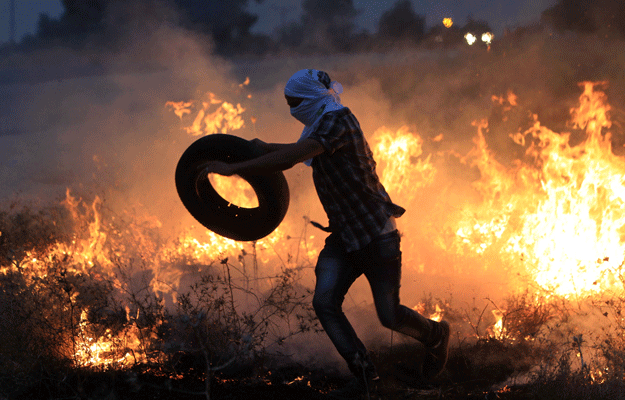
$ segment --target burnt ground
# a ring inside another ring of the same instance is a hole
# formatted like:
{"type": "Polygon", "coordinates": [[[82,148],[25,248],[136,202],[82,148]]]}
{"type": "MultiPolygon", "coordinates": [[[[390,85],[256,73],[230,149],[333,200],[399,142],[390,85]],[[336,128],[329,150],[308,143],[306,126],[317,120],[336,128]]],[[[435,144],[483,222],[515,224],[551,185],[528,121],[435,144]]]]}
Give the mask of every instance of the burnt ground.
{"type": "MultiPolygon", "coordinates": [[[[253,368],[236,368],[229,372],[216,374],[211,381],[209,398],[203,373],[195,370],[199,361],[190,356],[177,365],[177,378],[171,379],[172,372],[158,366],[142,366],[126,371],[71,371],[55,375],[44,371],[27,385],[23,381],[21,390],[7,391],[8,385],[17,382],[7,377],[1,378],[0,384],[7,399],[61,399],[124,400],[214,399],[218,400],[277,399],[316,400],[329,399],[328,392],[345,384],[348,378],[335,371],[308,368],[301,365],[284,365],[266,369],[260,374],[253,368]]],[[[539,355],[526,345],[506,345],[497,341],[486,341],[471,346],[452,348],[447,369],[436,380],[425,382],[419,378],[417,366],[422,356],[420,347],[404,345],[373,354],[381,379],[372,391],[371,400],[390,399],[511,399],[621,399],[625,391],[623,381],[594,384],[582,376],[562,373],[546,376],[535,376],[535,382],[519,385],[504,386],[503,382],[530,370],[539,355]]]]}

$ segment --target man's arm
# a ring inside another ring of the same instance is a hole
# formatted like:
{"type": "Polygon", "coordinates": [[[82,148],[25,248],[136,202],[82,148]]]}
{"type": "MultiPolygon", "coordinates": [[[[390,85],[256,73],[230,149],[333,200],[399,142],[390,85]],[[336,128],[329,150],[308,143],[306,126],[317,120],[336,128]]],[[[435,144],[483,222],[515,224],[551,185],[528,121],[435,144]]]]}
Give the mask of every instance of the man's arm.
{"type": "Polygon", "coordinates": [[[268,143],[261,140],[257,138],[251,140],[251,142],[259,148],[265,153],[273,152],[281,149],[291,145],[293,143],[268,143]]]}
{"type": "Polygon", "coordinates": [[[202,165],[204,173],[215,173],[228,176],[238,174],[250,174],[261,175],[288,169],[301,162],[320,154],[324,152],[323,146],[318,142],[312,139],[306,139],[299,142],[288,144],[280,144],[275,151],[270,152],[262,156],[243,162],[230,164],[217,161],[212,161],[202,165]]]}

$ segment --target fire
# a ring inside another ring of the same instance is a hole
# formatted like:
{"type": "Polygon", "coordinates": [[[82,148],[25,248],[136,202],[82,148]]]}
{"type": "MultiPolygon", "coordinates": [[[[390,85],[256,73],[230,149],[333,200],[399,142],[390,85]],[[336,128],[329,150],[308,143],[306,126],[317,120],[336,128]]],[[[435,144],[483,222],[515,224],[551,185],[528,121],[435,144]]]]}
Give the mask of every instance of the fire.
{"type": "MultiPolygon", "coordinates": [[[[477,204],[467,203],[446,214],[447,221],[431,229],[453,233],[452,241],[431,237],[434,246],[445,243],[439,252],[465,258],[478,258],[488,268],[503,266],[512,272],[524,272],[535,283],[561,297],[609,290],[620,275],[625,255],[625,215],[621,212],[625,201],[625,160],[611,153],[610,107],[603,89],[608,83],[583,82],[578,106],[570,110],[571,128],[583,131],[587,138],[576,146],[569,143],[570,133],[556,133],[541,125],[536,114],[532,116],[533,125],[528,129],[511,134],[510,138],[526,150],[524,158],[508,166],[498,162],[487,144],[488,121],[477,119],[472,151],[458,158],[467,166],[478,168],[481,177],[472,185],[481,198],[477,204]]],[[[196,273],[218,261],[231,263],[246,273],[246,258],[253,254],[255,273],[259,266],[269,272],[314,261],[321,246],[306,230],[307,219],[302,230],[287,220],[270,235],[254,243],[243,243],[224,238],[202,228],[190,228],[166,240],[159,235],[162,225],[154,216],[125,211],[117,216],[108,212],[101,197],[95,196],[92,201],[83,200],[68,190],[62,203],[76,228],[70,241],[54,243],[43,251],[28,252],[12,266],[3,267],[2,273],[19,268],[24,277],[34,282],[52,275],[55,260],[61,260],[68,273],[91,277],[97,282],[111,282],[112,288],[122,293],[129,293],[133,277],[139,276],[144,291],[158,294],[163,304],[179,304],[181,298],[178,294],[185,274],[196,273]]],[[[78,366],[119,368],[150,361],[145,347],[163,321],[156,321],[150,328],[140,327],[140,308],[126,304],[120,318],[128,323],[119,331],[93,329],[92,307],[82,307],[73,315],[77,322],[73,340],[67,349],[78,366]]],[[[381,181],[398,204],[414,207],[418,193],[430,187],[439,173],[430,154],[424,154],[424,140],[404,125],[395,131],[381,126],[370,138],[371,149],[378,163],[381,181]]],[[[209,94],[207,101],[167,102],[168,107],[182,120],[191,119],[182,129],[191,136],[236,130],[242,127],[244,109],[209,94]]],[[[244,179],[210,176],[212,184],[225,199],[243,207],[256,207],[259,200],[244,179]]],[[[420,303],[414,308],[439,322],[450,307],[420,303]]],[[[510,91],[506,96],[492,98],[493,104],[506,112],[520,106],[520,100],[510,91]]],[[[499,339],[507,334],[504,325],[504,311],[494,310],[495,323],[488,332],[499,339]]],[[[79,299],[79,292],[67,290],[68,301],[73,307],[79,299]]],[[[438,145],[443,141],[443,134],[430,140],[438,145]]],[[[264,278],[254,275],[251,280],[259,283],[264,278]]]]}
{"type": "Polygon", "coordinates": [[[533,127],[510,136],[520,145],[527,146],[526,155],[533,163],[518,162],[510,169],[496,161],[486,144],[484,136],[488,124],[484,121],[476,123],[478,130],[473,150],[462,161],[478,168],[483,176],[473,185],[483,197],[483,204],[475,208],[467,207],[456,231],[460,251],[469,250],[476,254],[495,256],[509,265],[524,267],[537,284],[560,295],[596,293],[609,288],[614,284],[624,260],[625,248],[623,241],[625,229],[625,216],[622,212],[622,205],[625,200],[625,161],[611,152],[609,109],[605,94],[598,89],[606,84],[585,82],[580,85],[584,90],[579,99],[579,107],[571,109],[571,128],[585,130],[586,140],[574,147],[569,144],[570,133],[558,134],[541,125],[537,116],[533,114],[533,127]]]}
{"type": "Polygon", "coordinates": [[[380,164],[380,168],[382,172],[381,181],[393,198],[397,198],[407,203],[413,201],[419,189],[432,183],[437,171],[430,161],[431,155],[422,158],[423,152],[423,141],[418,135],[411,133],[407,127],[403,126],[397,132],[393,132],[384,127],[376,130],[371,141],[373,149],[374,157],[380,164]]]}
{"type": "Polygon", "coordinates": [[[244,122],[240,115],[246,110],[239,104],[235,105],[218,99],[215,94],[208,92],[206,101],[198,102],[194,101],[168,102],[165,104],[182,120],[185,115],[190,115],[194,109],[197,113],[191,125],[183,128],[186,132],[194,136],[198,136],[219,133],[225,133],[239,129],[244,126],[244,122]],[[211,111],[216,105],[217,108],[211,111]]]}
{"type": "MultiPolygon", "coordinates": [[[[154,279],[149,285],[156,288],[159,281],[170,281],[175,287],[177,272],[167,270],[165,257],[159,257],[154,247],[154,240],[145,236],[145,229],[160,228],[158,221],[147,219],[126,224],[122,227],[115,219],[105,218],[102,212],[102,200],[96,195],[92,203],[88,203],[71,194],[69,188],[62,203],[70,215],[75,231],[70,240],[53,243],[45,249],[28,251],[22,260],[17,260],[12,266],[4,268],[3,273],[19,271],[30,287],[41,289],[40,282],[45,281],[52,285],[59,284],[66,297],[67,306],[77,311],[69,314],[67,324],[77,323],[72,330],[73,337],[66,349],[58,349],[64,353],[69,353],[77,366],[88,367],[124,367],[132,363],[145,361],[145,353],[138,338],[148,332],[141,332],[135,323],[129,323],[121,331],[113,333],[109,328],[101,333],[89,319],[90,307],[82,305],[82,296],[100,296],[105,287],[126,290],[130,284],[115,271],[120,265],[129,263],[139,253],[153,257],[153,269],[151,273],[154,279]],[[86,289],[80,284],[90,279],[91,285],[86,289]]],[[[137,319],[127,314],[126,321],[132,321],[137,319]]],[[[54,316],[63,310],[51,310],[54,316]]]]}
{"type": "Polygon", "coordinates": [[[506,335],[505,329],[503,323],[505,313],[506,312],[498,309],[491,310],[491,311],[496,321],[488,330],[490,335],[491,336],[498,339],[502,339],[506,335]]]}
{"type": "Polygon", "coordinates": [[[443,20],[443,24],[446,28],[450,28],[453,24],[453,22],[452,18],[444,18],[443,20]]]}
{"type": "Polygon", "coordinates": [[[67,210],[76,231],[70,241],[54,243],[42,251],[26,252],[23,259],[3,268],[2,273],[17,272],[34,285],[43,280],[57,280],[61,285],[61,293],[76,312],[67,324],[74,320],[73,337],[63,351],[78,367],[99,368],[125,368],[136,364],[157,361],[147,353],[159,327],[164,322],[157,319],[146,325],[141,321],[144,317],[142,309],[134,300],[126,298],[126,293],[133,293],[134,284],[140,284],[142,293],[152,293],[165,304],[176,304],[183,274],[203,272],[202,268],[226,259],[238,271],[245,271],[246,255],[252,255],[254,270],[249,271],[249,279],[262,286],[262,279],[257,269],[263,267],[263,274],[271,273],[266,264],[271,263],[274,269],[293,268],[304,260],[314,259],[318,253],[314,243],[314,234],[292,238],[287,233],[290,229],[278,229],[267,237],[254,243],[236,242],[207,231],[203,234],[184,232],[170,241],[159,239],[155,233],[162,227],[158,221],[148,216],[128,215],[124,216],[108,215],[103,212],[102,200],[97,195],[91,203],[74,196],[69,189],[62,204],[67,210]],[[97,287],[108,287],[118,295],[114,301],[126,305],[123,315],[108,316],[118,322],[116,330],[100,329],[97,321],[99,309],[80,303],[83,293],[79,285],[72,285],[76,282],[92,282],[97,287]],[[287,259],[280,259],[281,254],[294,254],[287,259]],[[60,264],[63,270],[56,270],[60,264]]]}
{"type": "Polygon", "coordinates": [[[434,306],[434,310],[431,309],[431,307],[426,307],[426,304],[424,302],[420,302],[412,308],[419,313],[424,315],[428,315],[428,318],[435,321],[440,322],[443,318],[445,314],[445,311],[437,302],[434,306]]]}
{"type": "Polygon", "coordinates": [[[226,200],[235,205],[246,208],[254,208],[259,206],[258,200],[252,187],[243,179],[237,176],[227,177],[216,174],[209,174],[209,179],[213,187],[218,194],[226,200]]]}
{"type": "Polygon", "coordinates": [[[439,322],[442,320],[444,313],[444,311],[437,303],[435,307],[435,312],[429,316],[430,319],[435,321],[439,322]]]}
{"type": "Polygon", "coordinates": [[[131,329],[124,335],[113,335],[110,329],[107,329],[102,336],[95,336],[89,333],[89,328],[87,314],[87,310],[83,310],[80,319],[77,345],[74,356],[78,365],[85,367],[113,367],[117,368],[129,366],[136,361],[144,362],[146,361],[141,352],[134,352],[141,347],[137,329],[131,329]],[[142,357],[138,360],[135,360],[137,356],[142,357]]]}
{"type": "Polygon", "coordinates": [[[306,376],[301,376],[297,377],[290,382],[286,382],[286,386],[287,385],[299,384],[301,382],[306,382],[306,386],[311,387],[311,382],[306,380],[306,376]]]}

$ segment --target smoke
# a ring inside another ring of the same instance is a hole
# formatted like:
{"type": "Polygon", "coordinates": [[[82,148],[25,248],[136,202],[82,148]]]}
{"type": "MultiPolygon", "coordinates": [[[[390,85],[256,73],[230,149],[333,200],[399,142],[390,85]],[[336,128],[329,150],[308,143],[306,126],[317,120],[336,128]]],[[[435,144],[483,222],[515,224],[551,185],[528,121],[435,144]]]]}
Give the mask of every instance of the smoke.
{"type": "MultiPolygon", "coordinates": [[[[403,265],[402,303],[413,307],[431,292],[435,298],[452,298],[456,307],[469,309],[487,297],[498,301],[512,291],[519,290],[529,284],[516,274],[522,273],[497,259],[470,256],[460,257],[449,255],[432,238],[454,233],[445,231],[451,221],[468,204],[479,204],[484,201],[472,185],[481,176],[477,169],[461,162],[459,155],[466,155],[473,147],[478,128],[472,122],[485,119],[490,127],[485,133],[487,145],[501,164],[512,169],[517,160],[524,160],[526,148],[514,142],[509,135],[528,129],[533,122],[531,115],[536,114],[543,125],[557,132],[572,132],[572,144],[581,140],[584,133],[570,125],[570,109],[575,107],[582,91],[578,83],[584,81],[610,81],[606,91],[612,108],[614,152],[622,154],[623,90],[623,77],[618,68],[624,61],[618,55],[621,42],[604,41],[594,36],[552,33],[538,28],[528,28],[511,34],[495,43],[490,50],[464,47],[446,51],[407,50],[380,54],[365,54],[313,57],[295,56],[236,66],[239,71],[250,78],[256,104],[264,104],[256,126],[256,133],[262,140],[292,141],[298,137],[302,127],[288,116],[282,97],[283,84],[293,71],[308,67],[325,69],[333,79],[341,81],[346,89],[341,99],[357,116],[366,135],[371,140],[381,126],[394,131],[405,125],[424,140],[422,160],[429,155],[437,170],[435,184],[416,190],[415,199],[392,198],[408,210],[397,222],[402,233],[403,265]],[[518,105],[508,112],[492,96],[506,97],[510,93],[516,94],[518,105]]],[[[323,212],[317,205],[306,167],[298,166],[287,174],[295,198],[288,217],[306,215],[324,220],[323,212]]],[[[370,293],[364,278],[357,281],[347,300],[349,304],[371,305],[370,293]]],[[[380,343],[378,335],[385,335],[384,330],[371,328],[372,312],[368,319],[353,319],[358,331],[370,333],[373,342],[380,343]]]]}
{"type": "MultiPolygon", "coordinates": [[[[394,131],[404,126],[423,139],[423,160],[429,156],[437,171],[435,184],[421,189],[409,203],[393,199],[409,211],[399,221],[404,251],[403,303],[412,308],[428,293],[468,305],[476,298],[504,295],[512,282],[507,269],[486,269],[480,259],[457,258],[444,254],[428,234],[445,228],[445,218],[467,203],[481,200],[470,184],[479,177],[479,171],[458,161],[473,147],[476,120],[487,119],[491,128],[485,133],[487,142],[499,161],[508,167],[526,151],[508,136],[527,127],[534,112],[544,125],[557,132],[572,131],[567,122],[579,95],[581,81],[610,81],[606,92],[613,107],[615,153],[623,151],[625,61],[621,41],[605,41],[595,36],[572,33],[554,34],[539,28],[521,29],[494,43],[491,49],[463,47],[445,50],[416,49],[374,54],[348,54],[319,56],[283,55],[274,57],[227,60],[213,54],[209,38],[169,24],[160,25],[137,19],[136,29],[127,33],[127,41],[116,50],[54,48],[12,55],[2,62],[3,81],[0,114],[0,197],[5,203],[17,197],[45,204],[58,201],[69,187],[74,192],[103,194],[108,208],[139,209],[156,217],[171,234],[196,223],[184,209],[176,194],[173,177],[177,161],[184,150],[196,139],[182,130],[182,123],[164,103],[171,101],[201,100],[209,92],[224,101],[243,105],[245,127],[233,133],[250,140],[254,137],[273,142],[291,142],[297,140],[303,126],[291,117],[283,97],[284,84],[294,71],[310,67],[324,70],[344,85],[343,103],[355,113],[368,139],[382,126],[394,131]],[[493,105],[493,96],[504,96],[511,91],[518,97],[519,108],[503,117],[501,106],[493,105]],[[239,86],[249,77],[249,86],[239,86]]],[[[290,235],[300,236],[305,217],[325,223],[325,216],[317,199],[308,168],[300,164],[285,173],[291,189],[291,205],[285,223],[298,229],[290,235]]],[[[367,339],[378,338],[385,331],[372,329],[372,303],[365,279],[359,279],[347,299],[351,315],[362,311],[368,318],[354,319],[357,331],[369,331],[367,339]]],[[[322,246],[323,233],[306,228],[316,246],[322,246]]]]}

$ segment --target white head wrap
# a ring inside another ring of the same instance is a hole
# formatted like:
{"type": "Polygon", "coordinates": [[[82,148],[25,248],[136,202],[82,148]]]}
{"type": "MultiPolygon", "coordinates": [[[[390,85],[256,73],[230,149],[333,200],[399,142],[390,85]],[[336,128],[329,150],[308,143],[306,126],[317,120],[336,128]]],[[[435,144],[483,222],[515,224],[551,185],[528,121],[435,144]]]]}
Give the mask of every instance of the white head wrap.
{"type": "MultiPolygon", "coordinates": [[[[326,113],[344,108],[341,104],[339,95],[343,92],[342,85],[335,81],[331,81],[327,73],[313,69],[305,69],[297,72],[290,78],[285,87],[285,95],[304,99],[298,106],[291,108],[291,115],[297,119],[305,125],[299,141],[307,138],[316,128],[321,117],[326,113]]],[[[312,159],[304,161],[306,165],[310,166],[312,159]]]]}

